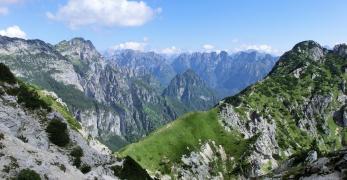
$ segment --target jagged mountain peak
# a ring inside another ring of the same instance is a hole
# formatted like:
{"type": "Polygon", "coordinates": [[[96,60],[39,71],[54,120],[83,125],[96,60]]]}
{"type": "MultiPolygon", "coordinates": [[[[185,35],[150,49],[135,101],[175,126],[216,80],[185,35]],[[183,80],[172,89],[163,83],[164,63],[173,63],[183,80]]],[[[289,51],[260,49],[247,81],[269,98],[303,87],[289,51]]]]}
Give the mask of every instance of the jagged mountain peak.
{"type": "Polygon", "coordinates": [[[43,52],[44,53],[50,53],[54,50],[52,45],[41,40],[37,39],[33,39],[29,40],[18,38],[9,37],[0,35],[0,49],[3,49],[3,53],[10,54],[14,53],[18,53],[35,54],[43,52]]]}
{"type": "Polygon", "coordinates": [[[190,69],[187,70],[181,75],[186,76],[192,76],[199,79],[201,78],[196,74],[194,70],[190,69]]]}
{"type": "Polygon", "coordinates": [[[87,40],[81,37],[77,37],[73,38],[69,40],[64,40],[57,44],[62,44],[67,43],[72,46],[77,46],[84,47],[86,46],[92,49],[94,49],[95,48],[93,44],[90,40],[87,40]]]}
{"type": "Polygon", "coordinates": [[[71,57],[76,60],[81,60],[89,62],[98,61],[101,57],[100,53],[97,51],[93,44],[90,40],[86,40],[82,38],[78,37],[77,37],[68,41],[64,40],[55,45],[56,50],[60,52],[62,55],[66,56],[71,57]]]}
{"type": "Polygon", "coordinates": [[[181,85],[188,85],[186,86],[198,84],[200,85],[204,85],[205,87],[205,82],[201,79],[195,71],[191,69],[189,69],[184,72],[184,73],[176,75],[172,80],[171,82],[175,82],[176,81],[177,83],[181,83],[181,85]]]}
{"type": "Polygon", "coordinates": [[[294,46],[293,50],[300,49],[298,48],[303,49],[311,49],[316,47],[321,48],[323,47],[319,44],[319,43],[312,40],[305,40],[307,41],[303,41],[298,43],[294,46]]]}
{"type": "Polygon", "coordinates": [[[216,99],[215,92],[209,88],[206,84],[192,69],[187,69],[184,73],[176,75],[171,81],[167,88],[164,90],[163,95],[169,97],[171,97],[188,105],[192,109],[198,110],[205,109],[212,106],[216,103],[216,99]]]}
{"type": "Polygon", "coordinates": [[[270,75],[285,75],[290,73],[294,73],[296,77],[298,77],[304,72],[305,68],[311,65],[319,64],[324,62],[326,56],[329,52],[329,50],[323,47],[318,43],[314,41],[310,40],[308,41],[304,41],[297,44],[289,51],[285,53],[280,58],[272,70],[269,74],[270,75]]]}

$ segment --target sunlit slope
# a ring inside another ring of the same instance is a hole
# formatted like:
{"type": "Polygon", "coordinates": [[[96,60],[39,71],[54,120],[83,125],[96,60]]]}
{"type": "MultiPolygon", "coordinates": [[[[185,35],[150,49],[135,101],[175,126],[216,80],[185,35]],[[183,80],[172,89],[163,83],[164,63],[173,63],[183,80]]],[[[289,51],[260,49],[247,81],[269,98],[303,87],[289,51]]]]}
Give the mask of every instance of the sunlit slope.
{"type": "Polygon", "coordinates": [[[142,165],[145,168],[153,171],[158,169],[165,172],[167,167],[170,167],[173,163],[177,163],[180,160],[181,156],[199,148],[203,142],[210,140],[215,142],[218,145],[222,145],[227,153],[229,153],[236,157],[238,157],[246,151],[249,140],[243,140],[239,134],[235,132],[226,132],[218,122],[217,114],[217,109],[213,109],[209,111],[190,113],[175,121],[163,127],[151,134],[140,142],[132,144],[124,148],[120,153],[123,156],[129,155],[142,165]],[[164,163],[162,162],[170,162],[168,163],[164,163]]]}

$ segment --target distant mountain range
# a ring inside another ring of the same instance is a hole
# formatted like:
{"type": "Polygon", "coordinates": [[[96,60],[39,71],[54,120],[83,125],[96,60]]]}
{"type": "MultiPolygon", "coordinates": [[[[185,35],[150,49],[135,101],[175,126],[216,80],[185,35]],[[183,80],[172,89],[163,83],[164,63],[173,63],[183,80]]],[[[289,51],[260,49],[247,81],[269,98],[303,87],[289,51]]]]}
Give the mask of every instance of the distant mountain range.
{"type": "Polygon", "coordinates": [[[218,53],[203,53],[183,54],[170,61],[161,55],[151,52],[141,52],[130,50],[117,51],[111,55],[104,57],[96,50],[91,41],[80,38],[76,38],[53,45],[44,42],[40,40],[25,40],[0,36],[0,61],[7,65],[18,77],[39,87],[56,93],[67,105],[77,120],[81,122],[84,129],[90,136],[99,138],[101,142],[116,150],[128,143],[136,141],[152,131],[185,113],[195,110],[203,110],[214,106],[221,97],[237,92],[246,86],[259,80],[268,73],[277,59],[271,55],[254,52],[245,52],[229,55],[225,52],[218,53]]]}
{"type": "Polygon", "coordinates": [[[143,52],[131,50],[121,50],[111,53],[109,51],[106,55],[107,59],[111,60],[121,67],[125,67],[135,69],[138,74],[150,73],[160,81],[165,86],[169,83],[172,78],[177,74],[183,73],[189,69],[193,70],[199,77],[203,79],[208,86],[215,91],[216,95],[221,98],[235,94],[247,86],[260,80],[269,72],[278,59],[276,56],[255,51],[250,51],[240,52],[232,54],[222,51],[219,53],[214,52],[208,53],[207,52],[203,53],[198,52],[194,53],[183,53],[172,59],[169,59],[153,52],[143,52]]]}

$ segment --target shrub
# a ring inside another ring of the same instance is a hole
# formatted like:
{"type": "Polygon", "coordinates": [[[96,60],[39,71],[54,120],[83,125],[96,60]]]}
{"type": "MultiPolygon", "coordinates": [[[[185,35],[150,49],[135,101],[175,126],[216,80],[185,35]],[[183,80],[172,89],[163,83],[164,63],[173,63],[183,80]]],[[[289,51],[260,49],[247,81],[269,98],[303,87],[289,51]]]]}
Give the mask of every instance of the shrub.
{"type": "Polygon", "coordinates": [[[78,146],[74,148],[73,149],[70,154],[73,158],[73,165],[79,168],[81,165],[81,158],[83,155],[83,151],[81,147],[79,146],[78,146]]]}
{"type": "Polygon", "coordinates": [[[19,137],[18,135],[18,139],[22,140],[25,144],[26,143],[28,142],[28,139],[22,135],[20,135],[19,137]]]}
{"type": "Polygon", "coordinates": [[[85,174],[91,171],[91,167],[89,165],[85,164],[83,164],[80,169],[83,174],[85,174]]]}
{"type": "Polygon", "coordinates": [[[4,139],[4,134],[2,133],[0,133],[0,140],[4,139]]]}
{"type": "Polygon", "coordinates": [[[70,154],[71,156],[76,157],[82,157],[83,155],[83,151],[81,147],[80,146],[76,146],[75,149],[74,147],[70,154]]]}
{"type": "Polygon", "coordinates": [[[111,168],[113,171],[115,176],[116,176],[122,179],[135,180],[140,179],[147,180],[151,179],[151,178],[148,174],[145,169],[144,169],[135,161],[130,157],[128,156],[126,156],[123,162],[123,166],[122,167],[115,165],[117,166],[112,166],[111,168]]]}
{"type": "Polygon", "coordinates": [[[73,164],[73,165],[77,167],[78,169],[81,165],[81,158],[79,157],[75,158],[74,157],[73,164]]]}
{"type": "Polygon", "coordinates": [[[33,170],[28,169],[24,169],[23,171],[22,169],[18,175],[17,179],[20,180],[41,180],[40,175],[33,170]]]}
{"type": "Polygon", "coordinates": [[[46,129],[47,134],[48,132],[49,140],[56,145],[61,147],[66,146],[69,142],[70,141],[68,132],[67,128],[67,124],[56,119],[54,119],[50,121],[46,129]]]}
{"type": "Polygon", "coordinates": [[[0,64],[0,81],[6,82],[10,84],[14,84],[16,83],[16,79],[12,72],[10,70],[5,64],[1,63],[0,64]]]}

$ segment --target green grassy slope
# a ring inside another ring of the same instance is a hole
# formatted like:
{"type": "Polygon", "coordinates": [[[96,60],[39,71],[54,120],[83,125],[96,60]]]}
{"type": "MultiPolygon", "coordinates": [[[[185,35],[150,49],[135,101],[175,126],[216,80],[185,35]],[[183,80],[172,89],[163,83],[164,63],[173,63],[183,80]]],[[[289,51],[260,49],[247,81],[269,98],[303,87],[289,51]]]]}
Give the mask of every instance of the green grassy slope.
{"type": "Polygon", "coordinates": [[[243,154],[247,148],[249,143],[245,140],[236,132],[230,133],[225,131],[219,123],[217,117],[217,109],[213,109],[206,112],[196,112],[187,114],[181,118],[169,124],[154,132],[144,139],[137,143],[129,145],[120,151],[120,155],[124,156],[128,155],[136,160],[143,167],[152,171],[156,170],[160,170],[163,172],[167,171],[167,164],[163,165],[162,161],[168,161],[171,165],[178,162],[182,155],[189,153],[193,150],[197,150],[201,145],[199,141],[203,143],[209,140],[215,141],[216,145],[222,145],[227,153],[237,158],[243,154]]]}

